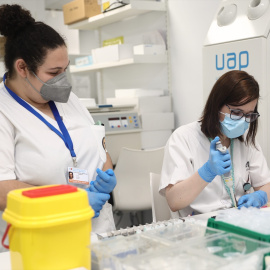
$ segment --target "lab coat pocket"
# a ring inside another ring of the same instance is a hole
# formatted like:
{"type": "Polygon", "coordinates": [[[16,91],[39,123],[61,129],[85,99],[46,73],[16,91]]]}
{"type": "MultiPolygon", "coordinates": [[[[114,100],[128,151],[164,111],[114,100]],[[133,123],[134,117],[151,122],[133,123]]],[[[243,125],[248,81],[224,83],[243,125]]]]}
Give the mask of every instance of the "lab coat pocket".
{"type": "Polygon", "coordinates": [[[100,157],[103,162],[106,162],[106,153],[105,136],[105,127],[101,125],[92,125],[91,128],[97,143],[99,152],[100,153],[100,157]]]}

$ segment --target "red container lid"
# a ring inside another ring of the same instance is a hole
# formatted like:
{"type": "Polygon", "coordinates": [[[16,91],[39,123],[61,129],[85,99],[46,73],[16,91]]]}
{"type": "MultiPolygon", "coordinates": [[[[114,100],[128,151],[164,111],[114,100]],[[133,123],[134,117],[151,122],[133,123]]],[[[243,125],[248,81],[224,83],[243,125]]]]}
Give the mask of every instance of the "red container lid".
{"type": "Polygon", "coordinates": [[[76,187],[69,185],[58,185],[54,186],[41,188],[39,188],[23,191],[22,194],[23,195],[30,198],[37,198],[51,196],[69,193],[76,192],[77,192],[77,187],[76,187]]]}

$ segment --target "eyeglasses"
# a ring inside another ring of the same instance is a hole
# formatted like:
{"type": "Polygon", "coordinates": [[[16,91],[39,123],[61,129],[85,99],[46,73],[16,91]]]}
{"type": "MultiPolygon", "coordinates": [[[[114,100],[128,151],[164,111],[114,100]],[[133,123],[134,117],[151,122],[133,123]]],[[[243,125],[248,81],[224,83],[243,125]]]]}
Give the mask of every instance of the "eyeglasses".
{"type": "MultiPolygon", "coordinates": [[[[237,109],[231,109],[226,103],[226,105],[230,111],[230,118],[233,120],[239,120],[243,117],[245,117],[245,121],[249,123],[253,122],[261,115],[258,113],[248,113],[246,114],[242,112],[244,111],[237,109]]],[[[221,113],[225,115],[225,113],[221,112],[219,113],[221,113]]]]}

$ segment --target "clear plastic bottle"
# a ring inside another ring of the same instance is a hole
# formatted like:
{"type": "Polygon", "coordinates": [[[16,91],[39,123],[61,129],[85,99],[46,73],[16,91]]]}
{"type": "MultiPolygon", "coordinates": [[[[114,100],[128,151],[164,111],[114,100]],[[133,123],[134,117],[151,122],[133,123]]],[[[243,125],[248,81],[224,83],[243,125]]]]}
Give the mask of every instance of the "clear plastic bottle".
{"type": "MultiPolygon", "coordinates": [[[[231,197],[233,201],[234,207],[238,207],[237,206],[233,190],[233,180],[232,175],[230,170],[228,173],[223,174],[224,180],[228,187],[229,188],[231,197]]],[[[227,150],[226,146],[223,146],[219,140],[217,143],[216,141],[216,150],[221,151],[219,152],[225,153],[227,150]]]]}

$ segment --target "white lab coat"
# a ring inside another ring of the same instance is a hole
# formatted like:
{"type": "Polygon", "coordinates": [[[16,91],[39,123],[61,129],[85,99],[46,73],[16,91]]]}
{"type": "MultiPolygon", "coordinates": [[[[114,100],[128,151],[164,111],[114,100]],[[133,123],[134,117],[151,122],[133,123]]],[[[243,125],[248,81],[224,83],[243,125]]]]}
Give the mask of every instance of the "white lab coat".
{"type": "MultiPolygon", "coordinates": [[[[33,185],[67,184],[67,168],[73,165],[71,154],[60,137],[35,116],[19,104],[9,95],[2,82],[0,86],[0,180],[10,180],[15,179],[33,185]]],[[[72,92],[67,103],[56,103],[60,115],[69,133],[72,140],[78,163],[77,167],[88,170],[89,180],[95,180],[96,176],[96,168],[102,168],[106,160],[106,153],[102,143],[102,139],[105,135],[105,130],[104,126],[94,125],[94,121],[90,114],[75,95],[72,92]]],[[[99,232],[111,231],[115,229],[111,207],[108,203],[103,208],[99,217],[92,220],[92,230],[99,232]]],[[[43,117],[57,129],[60,130],[56,121],[36,109],[43,117]]],[[[0,232],[4,227],[0,225],[0,232]]]]}
{"type": "MultiPolygon", "coordinates": [[[[186,179],[195,173],[209,159],[210,145],[210,141],[201,131],[200,122],[193,122],[193,123],[179,127],[171,136],[166,145],[164,159],[161,176],[160,189],[160,194],[165,195],[165,188],[170,184],[174,185],[178,182],[186,179]]],[[[244,193],[243,185],[248,179],[249,174],[252,187],[258,187],[266,184],[270,182],[270,172],[259,144],[256,142],[258,150],[251,146],[247,146],[236,138],[234,142],[233,161],[235,181],[235,190],[237,201],[244,193]]],[[[205,213],[221,209],[232,207],[232,203],[223,183],[221,176],[216,176],[214,180],[209,184],[205,188],[193,202],[187,207],[179,211],[180,216],[185,216],[193,214],[205,213]]],[[[229,150],[231,154],[230,146],[229,150]]]]}

